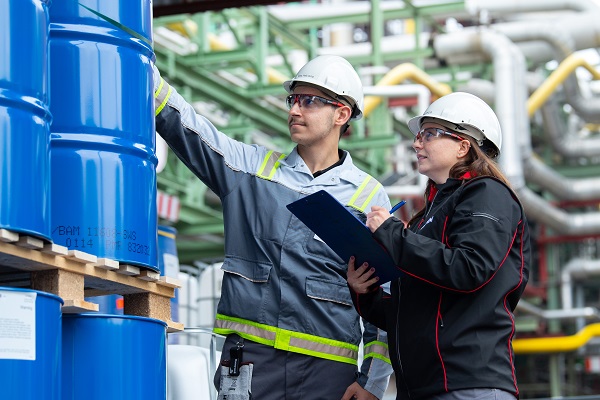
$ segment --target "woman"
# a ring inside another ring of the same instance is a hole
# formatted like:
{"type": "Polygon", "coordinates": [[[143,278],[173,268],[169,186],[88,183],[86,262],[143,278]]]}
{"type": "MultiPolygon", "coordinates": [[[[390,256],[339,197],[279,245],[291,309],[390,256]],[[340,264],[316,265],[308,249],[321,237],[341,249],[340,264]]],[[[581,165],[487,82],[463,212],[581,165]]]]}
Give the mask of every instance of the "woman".
{"type": "Polygon", "coordinates": [[[443,97],[431,104],[424,114],[409,120],[409,128],[415,135],[413,147],[416,152],[419,172],[429,178],[425,193],[425,206],[406,225],[381,207],[374,207],[368,215],[367,224],[373,235],[389,253],[403,273],[402,277],[391,283],[391,297],[375,285],[378,279],[373,268],[366,263],[355,268],[354,259],[350,259],[347,279],[356,309],[366,320],[387,331],[390,354],[396,375],[397,399],[516,399],[519,394],[516,379],[512,341],[515,332],[513,312],[526,285],[530,260],[529,232],[522,206],[493,159],[499,155],[501,144],[500,124],[492,109],[480,99],[467,93],[454,93],[443,97]]]}

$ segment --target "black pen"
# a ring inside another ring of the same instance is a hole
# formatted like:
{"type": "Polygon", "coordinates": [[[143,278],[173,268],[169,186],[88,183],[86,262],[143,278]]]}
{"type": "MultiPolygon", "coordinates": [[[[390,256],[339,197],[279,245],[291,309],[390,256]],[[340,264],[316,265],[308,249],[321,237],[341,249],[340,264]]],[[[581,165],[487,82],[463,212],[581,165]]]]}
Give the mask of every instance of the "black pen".
{"type": "Polygon", "coordinates": [[[390,211],[390,214],[392,214],[404,205],[406,204],[406,201],[404,200],[402,200],[394,206],[390,211]]]}

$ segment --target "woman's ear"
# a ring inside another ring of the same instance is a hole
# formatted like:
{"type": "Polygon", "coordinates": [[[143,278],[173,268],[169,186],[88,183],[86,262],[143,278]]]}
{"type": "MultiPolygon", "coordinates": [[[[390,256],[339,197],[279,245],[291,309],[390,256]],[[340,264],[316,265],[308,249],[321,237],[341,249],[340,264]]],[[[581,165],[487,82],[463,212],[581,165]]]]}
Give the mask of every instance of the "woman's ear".
{"type": "Polygon", "coordinates": [[[471,145],[471,143],[467,140],[463,140],[460,142],[460,146],[458,152],[458,157],[461,158],[467,155],[470,149],[471,145]]]}

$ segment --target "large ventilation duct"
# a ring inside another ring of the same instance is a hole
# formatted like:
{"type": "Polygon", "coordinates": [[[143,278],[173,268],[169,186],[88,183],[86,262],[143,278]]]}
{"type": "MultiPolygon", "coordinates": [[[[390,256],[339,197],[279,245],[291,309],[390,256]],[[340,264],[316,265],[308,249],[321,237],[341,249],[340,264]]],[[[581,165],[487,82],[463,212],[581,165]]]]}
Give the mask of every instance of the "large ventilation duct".
{"type": "Polygon", "coordinates": [[[503,145],[500,163],[504,171],[517,191],[530,219],[543,223],[558,233],[573,235],[595,234],[600,232],[600,212],[570,214],[556,207],[525,186],[524,172],[536,168],[538,164],[532,162],[531,141],[528,116],[526,112],[526,86],[525,82],[526,70],[524,58],[514,43],[503,35],[489,30],[480,29],[479,31],[467,30],[438,36],[434,42],[434,48],[442,58],[447,54],[457,53],[482,52],[490,56],[494,63],[494,80],[496,85],[495,106],[503,131],[503,145]]]}
{"type": "Polygon", "coordinates": [[[519,197],[526,209],[528,218],[545,225],[560,234],[573,236],[578,235],[594,235],[600,232],[600,212],[576,213],[568,213],[561,209],[553,205],[526,187],[518,191],[519,197]]]}
{"type": "Polygon", "coordinates": [[[526,13],[570,10],[575,11],[589,11],[597,9],[598,5],[592,0],[530,0],[526,1],[518,0],[465,0],[465,8],[473,15],[488,12],[493,16],[519,14],[526,13]]]}
{"type": "Polygon", "coordinates": [[[546,136],[550,139],[553,150],[559,154],[567,158],[588,157],[595,157],[600,155],[600,138],[596,137],[584,138],[582,133],[569,132],[569,128],[562,117],[563,112],[555,95],[547,100],[541,109],[541,113],[543,122],[543,130],[546,136]]]}
{"type": "MultiPolygon", "coordinates": [[[[498,24],[493,26],[494,30],[505,35],[514,42],[520,42],[542,40],[550,44],[554,50],[556,60],[560,63],[569,57],[574,51],[589,48],[594,48],[600,45],[600,33],[597,22],[600,17],[599,7],[593,12],[566,17],[552,22],[535,22],[527,21],[509,24],[498,24]]],[[[600,98],[583,98],[578,81],[574,74],[570,74],[563,83],[564,91],[567,101],[584,120],[595,123],[600,122],[600,98]]]]}
{"type": "Polygon", "coordinates": [[[520,134],[525,130],[529,133],[529,128],[526,107],[527,92],[525,79],[526,67],[524,56],[513,43],[504,36],[488,29],[481,29],[477,30],[467,30],[438,36],[434,42],[434,47],[437,54],[443,58],[448,54],[479,52],[485,53],[493,59],[496,89],[495,96],[495,109],[501,124],[503,135],[502,154],[500,158],[500,163],[505,173],[514,187],[518,189],[525,186],[521,152],[522,144],[518,142],[520,134]]]}
{"type": "Polygon", "coordinates": [[[527,181],[535,184],[547,190],[559,199],[564,200],[579,201],[600,198],[600,177],[579,179],[573,178],[566,178],[556,172],[534,156],[531,156],[527,162],[528,169],[526,173],[527,181]]]}
{"type": "Polygon", "coordinates": [[[600,261],[598,260],[581,259],[577,258],[570,261],[566,264],[562,270],[561,277],[561,296],[563,309],[569,310],[573,308],[573,280],[576,279],[583,280],[591,277],[600,275],[600,261]]]}
{"type": "Polygon", "coordinates": [[[561,320],[578,319],[582,318],[600,320],[600,314],[597,309],[590,307],[585,307],[573,309],[563,309],[545,310],[521,299],[517,306],[517,310],[546,320],[561,320]]]}
{"type": "MultiPolygon", "coordinates": [[[[538,63],[556,60],[560,63],[576,51],[600,46],[600,26],[596,23],[600,18],[600,6],[596,6],[592,11],[555,18],[551,21],[524,21],[494,24],[489,28],[506,36],[515,43],[528,60],[538,63]]],[[[564,81],[564,91],[568,102],[583,119],[589,122],[600,123],[600,98],[583,97],[576,78],[573,74],[564,81]]],[[[438,54],[437,55],[443,58],[450,64],[466,64],[483,60],[482,53],[438,54]]],[[[481,27],[464,28],[463,32],[477,32],[481,27]]]]}

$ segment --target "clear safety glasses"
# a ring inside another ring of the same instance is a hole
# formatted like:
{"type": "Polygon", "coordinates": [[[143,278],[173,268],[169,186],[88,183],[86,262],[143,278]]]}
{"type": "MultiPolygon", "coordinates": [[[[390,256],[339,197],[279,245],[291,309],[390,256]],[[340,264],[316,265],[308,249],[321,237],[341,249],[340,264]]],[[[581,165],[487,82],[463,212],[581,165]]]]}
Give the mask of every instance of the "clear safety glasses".
{"type": "Polygon", "coordinates": [[[338,107],[344,107],[345,105],[343,103],[318,96],[305,94],[292,94],[286,97],[286,105],[289,111],[297,102],[300,108],[307,110],[315,110],[320,108],[326,105],[332,105],[338,107]]]}
{"type": "Polygon", "coordinates": [[[462,137],[454,133],[449,132],[444,130],[440,128],[425,128],[420,131],[416,134],[413,142],[415,143],[418,141],[421,143],[426,143],[434,140],[442,136],[448,136],[458,141],[467,140],[462,137]]]}

